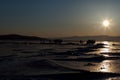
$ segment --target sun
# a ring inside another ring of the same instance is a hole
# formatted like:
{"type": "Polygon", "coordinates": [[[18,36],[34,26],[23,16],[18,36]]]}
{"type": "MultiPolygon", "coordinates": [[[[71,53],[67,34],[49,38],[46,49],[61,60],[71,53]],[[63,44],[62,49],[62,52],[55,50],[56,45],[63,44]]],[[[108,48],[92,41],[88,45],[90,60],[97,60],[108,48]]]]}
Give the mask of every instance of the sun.
{"type": "Polygon", "coordinates": [[[104,27],[108,27],[110,24],[109,20],[104,20],[102,24],[103,24],[104,27]]]}

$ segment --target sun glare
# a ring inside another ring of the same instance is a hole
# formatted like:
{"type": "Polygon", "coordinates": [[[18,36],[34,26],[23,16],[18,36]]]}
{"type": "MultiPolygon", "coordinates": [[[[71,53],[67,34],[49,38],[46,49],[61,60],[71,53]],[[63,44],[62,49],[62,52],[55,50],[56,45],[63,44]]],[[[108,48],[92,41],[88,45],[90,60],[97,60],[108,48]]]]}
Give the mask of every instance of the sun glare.
{"type": "Polygon", "coordinates": [[[107,27],[111,24],[110,23],[108,20],[104,20],[103,22],[103,26],[106,27],[107,27]]]}

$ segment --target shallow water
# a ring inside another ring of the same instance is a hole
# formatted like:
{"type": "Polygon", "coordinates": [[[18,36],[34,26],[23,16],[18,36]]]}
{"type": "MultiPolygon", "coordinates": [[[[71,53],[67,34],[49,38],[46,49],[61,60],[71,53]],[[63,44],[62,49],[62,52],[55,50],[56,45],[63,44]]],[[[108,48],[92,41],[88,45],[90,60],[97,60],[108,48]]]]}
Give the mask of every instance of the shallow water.
{"type": "Polygon", "coordinates": [[[118,42],[111,42],[105,41],[101,42],[98,43],[102,43],[105,44],[102,48],[99,48],[95,49],[95,51],[83,53],[88,55],[81,56],[77,56],[71,57],[71,59],[75,58],[74,59],[82,57],[82,58],[85,57],[83,58],[88,59],[89,56],[91,59],[87,60],[80,60],[82,59],[78,60],[73,61],[75,60],[72,61],[72,60],[67,61],[69,60],[65,61],[64,59],[64,61],[60,61],[60,60],[56,62],[58,63],[65,66],[72,68],[79,69],[87,70],[93,72],[107,72],[116,73],[120,73],[120,68],[119,70],[120,64],[120,43],[118,42]],[[99,59],[102,58],[97,56],[102,56],[106,58],[104,59],[99,59]],[[98,57],[99,58],[97,58],[94,57],[98,57]],[[95,59],[94,59],[92,58],[96,58],[95,59]],[[87,58],[85,58],[86,56],[87,58]]]}
{"type": "MultiPolygon", "coordinates": [[[[30,43],[24,44],[22,42],[18,42],[16,43],[9,42],[9,43],[0,44],[0,74],[3,75],[33,75],[48,74],[63,73],[76,72],[76,70],[86,70],[92,72],[105,72],[116,73],[120,73],[120,42],[112,42],[106,41],[98,42],[95,44],[101,43],[105,45],[98,47],[97,47],[82,45],[64,45],[46,44],[40,44],[36,42],[33,43],[35,44],[28,44],[30,43]]],[[[110,79],[105,79],[108,80],[112,80],[112,78],[108,78],[110,79]]]]}

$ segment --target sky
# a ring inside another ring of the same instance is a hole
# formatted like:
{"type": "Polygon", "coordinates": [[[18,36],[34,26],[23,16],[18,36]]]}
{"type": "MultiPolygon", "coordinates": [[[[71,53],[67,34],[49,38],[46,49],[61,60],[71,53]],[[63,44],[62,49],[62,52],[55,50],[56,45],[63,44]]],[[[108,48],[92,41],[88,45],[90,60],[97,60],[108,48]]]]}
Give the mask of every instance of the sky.
{"type": "Polygon", "coordinates": [[[120,36],[120,0],[0,0],[0,33],[1,35],[6,34],[14,34],[31,35],[43,37],[57,37],[76,36],[88,36],[101,35],[120,36]],[[105,19],[109,20],[110,24],[111,25],[107,28],[105,28],[102,24],[103,20],[105,20],[105,19]]]}

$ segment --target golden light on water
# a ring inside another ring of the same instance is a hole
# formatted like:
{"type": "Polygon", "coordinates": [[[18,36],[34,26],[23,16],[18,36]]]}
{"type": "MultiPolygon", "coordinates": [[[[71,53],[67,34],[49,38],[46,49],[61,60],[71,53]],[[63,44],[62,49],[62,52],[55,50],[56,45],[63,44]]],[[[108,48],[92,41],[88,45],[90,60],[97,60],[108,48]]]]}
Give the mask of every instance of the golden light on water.
{"type": "MultiPolygon", "coordinates": [[[[103,41],[102,43],[104,44],[104,48],[101,48],[100,51],[102,53],[106,53],[111,52],[110,47],[111,46],[109,42],[107,41],[103,41]]],[[[106,54],[106,56],[107,56],[107,55],[106,54]]]]}
{"type": "Polygon", "coordinates": [[[108,41],[104,41],[101,43],[108,45],[110,43],[108,41]]]}
{"type": "Polygon", "coordinates": [[[104,48],[99,51],[102,53],[106,53],[110,52],[110,49],[108,48],[104,48]]]}
{"type": "MultiPolygon", "coordinates": [[[[102,62],[101,63],[99,67],[99,71],[102,72],[111,72],[112,71],[112,67],[111,62],[110,60],[105,60],[102,62]]],[[[110,48],[112,47],[110,42],[106,41],[101,42],[104,44],[104,48],[102,48],[100,49],[100,53],[104,53],[103,56],[108,57],[109,57],[109,54],[104,54],[107,53],[111,52],[111,49],[110,48]]]]}
{"type": "Polygon", "coordinates": [[[100,71],[103,72],[111,72],[110,66],[111,68],[111,62],[106,60],[107,61],[103,61],[100,66],[100,71]]]}
{"type": "Polygon", "coordinates": [[[103,24],[104,27],[109,27],[110,23],[110,21],[108,20],[104,20],[102,24],[103,24]]]}
{"type": "Polygon", "coordinates": [[[105,48],[109,48],[111,46],[110,43],[111,42],[105,41],[101,42],[103,43],[105,48]]]}

